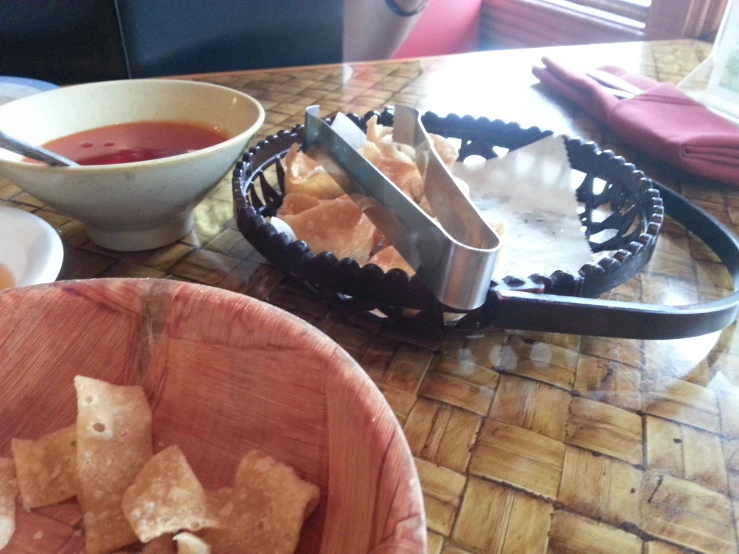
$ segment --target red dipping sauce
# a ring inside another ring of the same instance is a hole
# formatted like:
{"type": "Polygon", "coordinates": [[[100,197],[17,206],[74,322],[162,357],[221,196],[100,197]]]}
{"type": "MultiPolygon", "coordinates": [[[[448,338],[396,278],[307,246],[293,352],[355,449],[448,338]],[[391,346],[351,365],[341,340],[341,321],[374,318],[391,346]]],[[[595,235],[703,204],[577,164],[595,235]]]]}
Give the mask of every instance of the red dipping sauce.
{"type": "Polygon", "coordinates": [[[117,124],[91,129],[52,140],[42,145],[47,149],[66,157],[82,165],[101,165],[131,163],[170,157],[209,147],[224,141],[230,138],[220,130],[189,123],[166,121],[143,121],[139,122],[117,124]]]}

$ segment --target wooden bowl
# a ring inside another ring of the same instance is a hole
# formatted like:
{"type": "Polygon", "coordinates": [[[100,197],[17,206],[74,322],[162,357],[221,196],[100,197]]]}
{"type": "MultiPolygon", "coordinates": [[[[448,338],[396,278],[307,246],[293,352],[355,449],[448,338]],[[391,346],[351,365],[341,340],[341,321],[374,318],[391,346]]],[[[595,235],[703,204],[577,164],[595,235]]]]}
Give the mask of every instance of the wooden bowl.
{"type": "MultiPolygon", "coordinates": [[[[206,489],[230,484],[239,458],[254,446],[295,467],[303,477],[321,487],[321,504],[304,525],[298,553],[426,553],[425,522],[420,486],[413,459],[400,427],[384,398],[361,368],[333,341],[295,316],[251,298],[209,287],[163,280],[105,279],[63,282],[0,292],[0,456],[9,456],[12,437],[35,438],[75,422],[76,402],[72,378],[79,374],[119,384],[143,384],[152,407],[155,451],[166,445],[179,444],[206,489]]],[[[82,518],[76,501],[27,513],[17,509],[17,530],[7,552],[76,552],[83,547],[84,536],[74,536],[82,518]]]]}

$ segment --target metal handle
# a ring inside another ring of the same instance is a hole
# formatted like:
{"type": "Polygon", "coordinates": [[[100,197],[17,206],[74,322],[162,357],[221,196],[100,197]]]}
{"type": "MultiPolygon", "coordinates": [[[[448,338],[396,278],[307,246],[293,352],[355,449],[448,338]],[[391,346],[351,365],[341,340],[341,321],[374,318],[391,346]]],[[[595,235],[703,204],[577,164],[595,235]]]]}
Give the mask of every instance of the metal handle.
{"type": "Polygon", "coordinates": [[[663,199],[665,212],[701,239],[717,254],[732,276],[735,292],[728,297],[702,304],[681,306],[665,306],[529,293],[503,289],[494,291],[496,301],[490,312],[489,324],[500,328],[636,339],[674,339],[702,335],[721,330],[736,320],[739,309],[739,241],[728,228],[708,213],[665,186],[654,182],[663,199]]]}
{"type": "MultiPolygon", "coordinates": [[[[458,195],[448,194],[447,206],[441,206],[453,212],[450,217],[438,216],[442,222],[454,216],[467,223],[468,231],[452,234],[427,214],[403,192],[358,152],[350,142],[357,127],[345,116],[337,114],[335,122],[346,120],[350,132],[338,132],[319,117],[318,106],[307,107],[303,148],[314,158],[357,204],[410,265],[415,269],[419,278],[441,302],[454,308],[469,310],[480,307],[487,297],[490,279],[500,244],[498,237],[458,188],[451,176],[440,174],[447,171],[431,146],[425,131],[420,131],[427,146],[427,153],[434,156],[435,165],[427,160],[426,169],[436,167],[438,183],[429,184],[423,174],[425,191],[436,192],[445,185],[458,195]],[[466,204],[469,210],[461,209],[466,204]]],[[[405,120],[406,124],[414,126],[413,133],[419,133],[415,126],[422,127],[417,112],[405,120]]]]}
{"type": "Polygon", "coordinates": [[[43,162],[51,166],[77,166],[77,163],[42,147],[29,144],[0,131],[0,148],[43,162]]]}

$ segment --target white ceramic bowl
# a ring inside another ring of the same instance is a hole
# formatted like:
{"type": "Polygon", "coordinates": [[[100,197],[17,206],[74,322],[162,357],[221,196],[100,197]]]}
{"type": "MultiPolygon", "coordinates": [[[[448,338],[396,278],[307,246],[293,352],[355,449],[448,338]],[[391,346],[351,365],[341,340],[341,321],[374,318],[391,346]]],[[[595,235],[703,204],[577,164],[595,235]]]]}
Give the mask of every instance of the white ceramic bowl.
{"type": "Polygon", "coordinates": [[[100,246],[116,250],[133,251],[159,247],[181,238],[192,229],[192,210],[220,181],[240,155],[264,121],[264,110],[256,100],[235,90],[205,83],[162,79],[147,79],[96,83],[67,87],[34,95],[0,106],[0,129],[21,140],[38,145],[66,135],[111,124],[151,120],[179,121],[218,127],[232,138],[211,147],[172,157],[134,163],[76,167],[53,167],[22,162],[22,156],[0,149],[0,174],[51,206],[83,222],[90,238],[100,246]]]}
{"type": "Polygon", "coordinates": [[[25,286],[55,281],[61,268],[63,257],[63,245],[57,232],[47,222],[35,215],[15,208],[0,206],[0,263],[11,273],[15,286],[25,286]]]}

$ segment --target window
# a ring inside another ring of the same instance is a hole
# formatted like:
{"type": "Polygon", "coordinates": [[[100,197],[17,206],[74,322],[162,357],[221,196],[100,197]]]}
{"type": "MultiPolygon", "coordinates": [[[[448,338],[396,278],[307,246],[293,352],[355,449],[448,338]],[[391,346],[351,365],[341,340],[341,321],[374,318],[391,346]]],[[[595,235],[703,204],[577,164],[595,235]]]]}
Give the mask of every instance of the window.
{"type": "Polygon", "coordinates": [[[713,39],[717,30],[728,0],[484,0],[481,21],[481,36],[489,47],[527,47],[624,41],[687,38],[713,39]]]}
{"type": "Polygon", "coordinates": [[[588,11],[592,15],[606,19],[616,19],[626,24],[632,23],[643,27],[647,21],[651,0],[568,0],[560,3],[566,4],[570,4],[570,9],[577,10],[588,11]]]}

